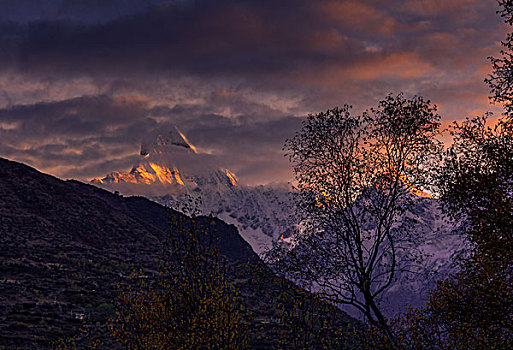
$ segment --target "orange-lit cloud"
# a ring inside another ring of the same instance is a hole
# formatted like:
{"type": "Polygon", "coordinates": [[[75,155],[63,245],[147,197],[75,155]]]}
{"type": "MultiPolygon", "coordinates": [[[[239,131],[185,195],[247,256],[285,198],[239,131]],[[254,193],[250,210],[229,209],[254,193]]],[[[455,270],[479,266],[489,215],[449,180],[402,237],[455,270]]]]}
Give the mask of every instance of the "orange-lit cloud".
{"type": "Polygon", "coordinates": [[[345,1],[334,0],[330,1],[319,1],[320,15],[328,21],[334,21],[348,26],[356,31],[371,32],[389,35],[393,35],[397,27],[397,21],[385,12],[380,10],[373,6],[372,2],[358,1],[345,1]]]}
{"type": "Polygon", "coordinates": [[[434,16],[432,15],[451,13],[455,11],[459,12],[463,11],[467,8],[475,7],[476,4],[483,3],[483,0],[453,0],[449,1],[441,0],[407,0],[403,6],[406,11],[410,11],[417,14],[425,16],[434,16]]]}
{"type": "Polygon", "coordinates": [[[407,79],[423,77],[433,72],[435,69],[431,64],[423,60],[418,54],[414,53],[405,52],[403,53],[396,53],[389,55],[379,55],[367,61],[355,65],[352,69],[348,69],[347,73],[355,79],[364,80],[374,80],[383,78],[398,79],[407,79]]]}

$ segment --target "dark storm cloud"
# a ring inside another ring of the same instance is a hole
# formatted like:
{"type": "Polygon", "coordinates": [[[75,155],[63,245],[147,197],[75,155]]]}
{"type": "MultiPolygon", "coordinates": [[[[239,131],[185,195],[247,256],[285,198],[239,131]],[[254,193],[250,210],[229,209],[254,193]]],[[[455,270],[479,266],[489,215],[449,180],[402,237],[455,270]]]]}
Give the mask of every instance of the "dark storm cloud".
{"type": "MultiPolygon", "coordinates": [[[[44,20],[2,28],[3,69],[26,75],[65,80],[71,77],[91,77],[96,83],[115,91],[138,90],[141,83],[154,84],[157,79],[173,80],[182,77],[195,77],[204,85],[225,84],[281,94],[285,91],[303,97],[302,110],[314,111],[345,102],[356,104],[372,103],[389,92],[408,91],[421,94],[425,85],[443,86],[452,77],[461,80],[473,80],[475,90],[486,93],[482,81],[488,72],[482,72],[483,66],[490,67],[486,57],[496,52],[498,42],[503,36],[494,0],[414,0],[366,1],[332,0],[311,1],[301,0],[221,0],[191,2],[190,6],[171,6],[165,3],[144,8],[150,9],[102,23],[88,24],[66,21],[44,20]],[[470,76],[477,71],[482,73],[479,77],[470,76]]],[[[445,97],[435,94],[432,98],[445,97]]]]}
{"type": "Polygon", "coordinates": [[[43,0],[18,0],[14,1],[10,0],[0,0],[0,21],[22,23],[27,23],[37,21],[46,21],[57,20],[72,21],[76,23],[89,24],[96,24],[106,22],[147,10],[153,6],[163,3],[172,3],[179,4],[185,1],[153,0],[43,0]]]}
{"type": "Polygon", "coordinates": [[[371,106],[390,92],[404,91],[409,95],[420,94],[438,104],[446,120],[489,110],[484,79],[491,69],[487,57],[496,53],[504,33],[494,0],[244,0],[192,1],[136,0],[88,1],[50,0],[45,8],[35,0],[8,2],[0,0],[0,107],[0,155],[24,161],[61,176],[93,177],[115,170],[125,171],[133,164],[141,139],[176,125],[200,148],[250,182],[286,180],[290,171],[280,149],[285,138],[290,137],[299,126],[301,116],[345,103],[353,104],[359,110],[371,106]]]}
{"type": "Polygon", "coordinates": [[[97,161],[103,159],[113,159],[129,156],[130,149],[135,153],[140,137],[140,130],[155,128],[156,123],[150,119],[144,116],[144,104],[137,101],[131,101],[124,99],[115,99],[104,96],[92,96],[56,102],[48,102],[0,109],[0,152],[4,156],[22,160],[41,168],[59,168],[82,167],[85,163],[97,161]]]}
{"type": "Polygon", "coordinates": [[[155,7],[152,11],[100,25],[86,26],[68,22],[46,21],[31,23],[19,39],[16,62],[24,69],[47,70],[62,74],[116,73],[121,74],[145,73],[149,71],[182,72],[204,75],[216,74],[246,74],[251,75],[263,72],[269,73],[297,69],[322,60],[334,60],[346,56],[345,52],[355,53],[362,50],[361,45],[342,36],[334,29],[327,28],[310,15],[310,4],[301,2],[233,1],[198,1],[194,7],[177,9],[172,6],[155,7]],[[333,38],[336,50],[319,46],[319,37],[323,40],[326,35],[333,38]],[[293,7],[296,11],[282,11],[286,8],[293,7]]]}
{"type": "MultiPolygon", "coordinates": [[[[340,32],[346,26],[332,26],[337,19],[327,22],[310,2],[294,1],[198,1],[195,6],[188,9],[177,9],[173,7],[156,7],[149,12],[103,24],[86,26],[66,21],[41,21],[28,24],[25,29],[16,28],[12,34],[18,34],[17,61],[23,68],[46,69],[61,73],[83,73],[113,71],[121,73],[145,72],[149,70],[179,71],[183,70],[197,74],[231,73],[229,74],[288,71],[327,60],[333,62],[343,58],[354,60],[364,48],[359,42],[350,39],[340,32]]],[[[3,35],[5,41],[13,36],[3,35]]]]}
{"type": "Polygon", "coordinates": [[[228,156],[225,161],[226,166],[235,171],[245,181],[254,184],[264,179],[268,179],[276,181],[281,181],[291,177],[291,171],[283,154],[282,147],[286,138],[290,138],[300,126],[301,118],[293,117],[285,117],[278,119],[253,124],[245,122],[222,128],[216,127],[205,129],[192,130],[191,135],[200,140],[208,140],[212,147],[220,147],[228,156]]]}
{"type": "Polygon", "coordinates": [[[119,128],[128,129],[132,128],[134,123],[140,122],[144,106],[138,101],[132,101],[120,98],[116,99],[105,96],[88,96],[75,99],[56,102],[43,102],[31,105],[17,106],[0,110],[0,120],[7,123],[18,123],[17,131],[28,137],[55,137],[96,136],[109,129],[119,130],[119,128]]]}
{"type": "MultiPolygon", "coordinates": [[[[199,75],[247,75],[253,77],[263,73],[281,75],[333,65],[358,66],[363,60],[369,64],[397,54],[418,50],[426,61],[435,63],[441,59],[438,51],[448,53],[446,45],[453,46],[454,42],[466,44],[453,48],[461,51],[455,56],[464,56],[465,47],[475,46],[497,27],[498,20],[493,12],[489,10],[491,0],[475,1],[456,0],[447,5],[435,0],[425,1],[373,1],[229,0],[197,1],[190,7],[154,6],[149,11],[103,23],[86,25],[67,21],[45,21],[33,22],[15,30],[17,40],[15,61],[21,68],[65,74],[134,74],[154,71],[175,72],[199,75]],[[479,28],[479,34],[462,30],[467,27],[479,28]],[[436,39],[432,34],[449,33],[446,38],[436,39]]],[[[3,36],[4,40],[13,40],[8,31],[3,36]]]]}
{"type": "Polygon", "coordinates": [[[64,177],[85,177],[102,176],[107,172],[115,170],[127,171],[139,159],[139,145],[144,137],[165,133],[177,125],[212,163],[239,171],[247,177],[246,181],[255,182],[269,174],[269,168],[278,165],[284,168],[281,149],[284,139],[292,135],[299,125],[300,118],[274,113],[268,108],[238,98],[231,105],[245,106],[248,114],[228,117],[213,113],[217,107],[209,111],[202,105],[176,106],[172,108],[158,106],[149,108],[144,101],[104,96],[91,96],[70,100],[6,108],[0,110],[0,153],[5,156],[28,162],[39,168],[53,169],[64,177]]]}

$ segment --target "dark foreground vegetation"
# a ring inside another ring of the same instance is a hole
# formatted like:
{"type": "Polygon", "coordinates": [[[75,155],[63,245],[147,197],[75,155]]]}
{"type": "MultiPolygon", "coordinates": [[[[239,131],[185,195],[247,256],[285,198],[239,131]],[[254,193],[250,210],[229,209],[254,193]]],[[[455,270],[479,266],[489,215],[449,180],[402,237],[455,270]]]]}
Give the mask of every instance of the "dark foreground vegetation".
{"type": "Polygon", "coordinates": [[[285,147],[294,166],[298,185],[296,195],[297,210],[303,222],[301,233],[295,237],[294,248],[278,246],[267,255],[268,263],[276,272],[306,288],[311,287],[322,299],[335,304],[347,304],[359,310],[373,330],[376,342],[385,348],[396,349],[510,349],[513,344],[513,121],[510,116],[500,118],[490,126],[486,116],[469,119],[450,128],[454,143],[444,151],[435,137],[440,134],[436,108],[420,98],[407,99],[399,95],[388,97],[360,116],[352,116],[349,106],[309,116],[296,136],[287,142],[285,147]],[[427,195],[426,188],[437,197],[441,219],[454,222],[459,234],[465,239],[468,248],[456,257],[457,270],[438,283],[425,307],[410,310],[395,319],[386,319],[382,294],[397,281],[397,275],[414,274],[422,252],[416,252],[423,233],[407,215],[414,210],[418,195],[427,195]]]}
{"type": "Polygon", "coordinates": [[[297,344],[329,344],[336,341],[338,348],[346,348],[355,340],[361,324],[337,309],[276,276],[266,267],[232,226],[214,218],[202,217],[189,218],[141,197],[124,197],[74,181],[65,182],[18,163],[0,159],[0,225],[1,229],[0,290],[0,344],[9,349],[66,348],[184,348],[276,348],[283,344],[285,348],[297,348],[297,344]]]}

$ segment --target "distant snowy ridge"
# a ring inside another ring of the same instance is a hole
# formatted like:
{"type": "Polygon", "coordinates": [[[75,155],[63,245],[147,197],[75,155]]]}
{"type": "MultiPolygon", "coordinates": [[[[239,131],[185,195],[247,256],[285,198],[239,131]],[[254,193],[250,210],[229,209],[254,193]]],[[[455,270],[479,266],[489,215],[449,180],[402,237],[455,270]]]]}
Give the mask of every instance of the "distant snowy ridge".
{"type": "MultiPolygon", "coordinates": [[[[100,179],[92,179],[93,183],[101,187],[127,194],[136,194],[143,195],[159,203],[178,210],[191,201],[196,201],[196,209],[203,214],[211,214],[236,227],[241,235],[260,256],[276,244],[288,244],[293,238],[298,224],[291,198],[291,188],[287,185],[245,186],[240,184],[235,173],[227,169],[214,164],[199,150],[176,127],[167,133],[155,135],[141,144],[140,159],[129,172],[113,172],[100,179]]],[[[400,274],[397,281],[387,292],[384,299],[389,307],[386,313],[390,314],[408,304],[419,306],[426,300],[427,292],[434,287],[435,281],[454,271],[453,255],[464,249],[465,244],[452,224],[443,219],[437,200],[424,193],[412,191],[412,195],[416,196],[415,206],[405,215],[416,223],[415,228],[421,235],[417,247],[425,252],[425,256],[416,275],[400,274]]]]}
{"type": "Polygon", "coordinates": [[[288,185],[258,186],[252,187],[240,185],[236,174],[228,169],[211,164],[208,160],[186,137],[176,126],[166,134],[159,134],[141,143],[139,162],[128,172],[111,172],[104,177],[91,180],[91,182],[101,187],[127,194],[140,194],[174,209],[178,209],[190,200],[197,201],[197,209],[203,214],[212,214],[237,227],[242,237],[251,245],[255,252],[259,254],[272,247],[273,243],[283,236],[287,237],[293,224],[291,214],[289,197],[290,191],[288,185]]]}
{"type": "Polygon", "coordinates": [[[284,236],[288,238],[295,223],[290,206],[290,192],[288,187],[284,185],[278,186],[258,186],[254,187],[242,186],[220,186],[214,183],[207,182],[191,193],[183,194],[170,194],[150,198],[161,204],[176,208],[176,204],[185,202],[191,194],[195,198],[200,198],[199,209],[204,214],[211,214],[237,227],[241,235],[252,247],[255,252],[260,255],[266,250],[271,248],[275,242],[284,236]]]}

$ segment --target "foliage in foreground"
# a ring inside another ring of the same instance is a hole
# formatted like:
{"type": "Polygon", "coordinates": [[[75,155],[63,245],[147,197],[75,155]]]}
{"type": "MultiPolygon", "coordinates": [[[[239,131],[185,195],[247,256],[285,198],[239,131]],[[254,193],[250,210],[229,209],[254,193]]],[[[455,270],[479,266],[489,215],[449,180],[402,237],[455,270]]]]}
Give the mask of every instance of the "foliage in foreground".
{"type": "Polygon", "coordinates": [[[446,211],[453,219],[462,223],[461,233],[468,241],[470,248],[459,260],[460,270],[437,285],[425,307],[418,310],[411,310],[398,320],[395,328],[398,337],[407,349],[513,349],[513,122],[508,118],[503,118],[493,127],[486,126],[486,118],[475,118],[453,126],[454,143],[447,153],[439,178],[442,197],[446,211]]]}
{"type": "Polygon", "coordinates": [[[243,349],[248,347],[247,326],[244,320],[244,311],[237,299],[237,294],[226,280],[223,272],[224,262],[216,249],[211,246],[212,235],[193,218],[172,221],[164,257],[161,262],[159,276],[153,277],[135,274],[133,278],[134,283],[124,286],[118,302],[118,318],[112,323],[112,335],[125,346],[132,349],[243,349]]]}

